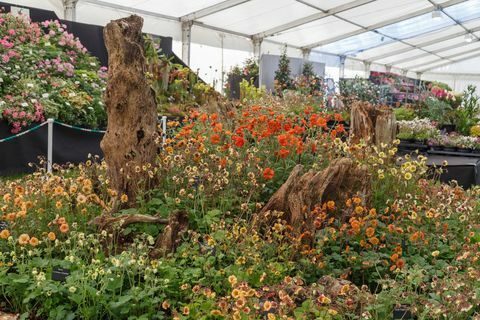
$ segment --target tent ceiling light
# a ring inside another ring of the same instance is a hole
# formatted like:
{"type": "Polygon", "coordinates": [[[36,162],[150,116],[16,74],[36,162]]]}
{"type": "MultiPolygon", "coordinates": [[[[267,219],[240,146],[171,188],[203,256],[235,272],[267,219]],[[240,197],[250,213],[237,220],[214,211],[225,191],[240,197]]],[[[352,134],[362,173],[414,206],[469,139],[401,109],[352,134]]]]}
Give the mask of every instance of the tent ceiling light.
{"type": "Polygon", "coordinates": [[[474,36],[470,33],[466,34],[464,40],[466,41],[464,42],[470,43],[474,40],[473,37],[474,36]]]}

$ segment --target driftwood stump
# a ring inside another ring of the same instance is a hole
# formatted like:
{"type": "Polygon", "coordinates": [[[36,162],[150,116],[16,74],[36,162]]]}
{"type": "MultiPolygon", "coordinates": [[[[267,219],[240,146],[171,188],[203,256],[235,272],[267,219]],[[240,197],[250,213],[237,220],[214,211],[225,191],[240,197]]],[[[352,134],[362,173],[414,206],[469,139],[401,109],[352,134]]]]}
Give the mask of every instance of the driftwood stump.
{"type": "Polygon", "coordinates": [[[148,173],[141,167],[155,160],[157,147],[155,142],[157,122],[157,113],[154,95],[145,76],[145,64],[144,47],[142,31],[143,19],[136,15],[112,21],[104,28],[105,43],[108,53],[109,61],[108,78],[105,99],[108,118],[107,132],[100,144],[108,167],[107,171],[112,188],[118,191],[119,195],[126,194],[129,200],[126,206],[132,206],[140,187],[145,187],[145,183],[149,181],[148,173]]]}
{"type": "Polygon", "coordinates": [[[311,170],[306,173],[302,174],[303,166],[299,165],[295,166],[286,182],[276,191],[260,212],[260,216],[266,216],[267,212],[279,211],[284,213],[283,217],[297,232],[312,231],[313,235],[313,221],[314,217],[311,213],[315,206],[330,200],[339,201],[343,201],[347,198],[358,192],[367,197],[369,190],[369,180],[368,171],[364,168],[356,166],[352,160],[347,158],[335,159],[326,169],[318,172],[311,170]]]}
{"type": "Polygon", "coordinates": [[[387,144],[392,143],[395,138],[396,130],[396,119],[392,109],[387,106],[381,106],[377,107],[367,102],[358,101],[352,104],[350,126],[350,133],[353,143],[358,143],[362,140],[367,143],[379,145],[382,143],[387,144]]]}

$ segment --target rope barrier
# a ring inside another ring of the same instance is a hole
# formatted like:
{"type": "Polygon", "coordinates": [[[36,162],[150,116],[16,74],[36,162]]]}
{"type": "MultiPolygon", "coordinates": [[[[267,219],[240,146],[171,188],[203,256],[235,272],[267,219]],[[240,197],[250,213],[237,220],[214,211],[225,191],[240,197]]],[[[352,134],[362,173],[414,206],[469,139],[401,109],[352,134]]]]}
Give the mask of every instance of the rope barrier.
{"type": "Polygon", "coordinates": [[[34,131],[38,129],[48,123],[48,121],[46,121],[42,123],[27,130],[12,136],[2,139],[0,139],[0,143],[5,142],[11,140],[12,140],[26,134],[34,131]]]}
{"type": "Polygon", "coordinates": [[[87,132],[100,133],[104,133],[107,131],[95,129],[91,129],[83,128],[71,125],[66,124],[56,120],[54,120],[54,124],[55,123],[59,125],[73,129],[82,131],[87,132]]]}

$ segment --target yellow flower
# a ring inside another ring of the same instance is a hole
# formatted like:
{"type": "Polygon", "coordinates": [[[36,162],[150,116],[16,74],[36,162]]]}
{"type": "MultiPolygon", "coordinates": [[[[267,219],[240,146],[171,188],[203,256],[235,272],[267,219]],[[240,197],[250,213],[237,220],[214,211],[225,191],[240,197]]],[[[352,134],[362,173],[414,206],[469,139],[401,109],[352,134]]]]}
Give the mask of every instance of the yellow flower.
{"type": "Polygon", "coordinates": [[[272,307],[272,303],[269,301],[265,301],[265,302],[263,306],[263,310],[265,311],[269,311],[272,307]]]}
{"type": "Polygon", "coordinates": [[[235,275],[230,275],[228,278],[228,280],[231,286],[233,286],[237,283],[237,279],[235,275]]]}
{"type": "Polygon", "coordinates": [[[214,310],[213,310],[209,313],[213,316],[221,316],[222,314],[222,312],[220,310],[216,309],[214,310]]]}
{"type": "Polygon", "coordinates": [[[56,205],[57,210],[58,209],[62,208],[63,205],[61,201],[57,201],[55,207],[56,205]]]}
{"type": "Polygon", "coordinates": [[[440,253],[437,249],[436,251],[434,251],[430,254],[434,257],[437,257],[440,253]]]}
{"type": "Polygon", "coordinates": [[[53,232],[49,232],[47,236],[49,240],[54,241],[56,238],[56,234],[53,232]]]}
{"type": "Polygon", "coordinates": [[[330,315],[337,315],[338,313],[339,312],[334,309],[329,309],[328,312],[330,315]]]}
{"type": "Polygon", "coordinates": [[[364,210],[363,207],[359,206],[358,205],[355,209],[355,213],[359,214],[363,213],[364,210]]]}
{"type": "Polygon", "coordinates": [[[122,194],[122,196],[120,198],[121,202],[124,203],[128,202],[128,196],[126,194],[122,194]]]}
{"type": "Polygon", "coordinates": [[[409,172],[406,172],[404,176],[405,180],[411,180],[412,176],[413,175],[409,172]]]}
{"type": "Polygon", "coordinates": [[[276,318],[276,316],[274,314],[270,313],[269,312],[267,316],[268,320],[275,320],[276,318]]]}
{"type": "Polygon", "coordinates": [[[234,289],[231,294],[233,298],[238,299],[236,298],[240,297],[240,291],[238,289],[234,289]]]}
{"type": "Polygon", "coordinates": [[[322,294],[322,296],[321,294],[318,298],[318,301],[322,304],[329,304],[331,303],[331,299],[326,296],[322,294]]]}

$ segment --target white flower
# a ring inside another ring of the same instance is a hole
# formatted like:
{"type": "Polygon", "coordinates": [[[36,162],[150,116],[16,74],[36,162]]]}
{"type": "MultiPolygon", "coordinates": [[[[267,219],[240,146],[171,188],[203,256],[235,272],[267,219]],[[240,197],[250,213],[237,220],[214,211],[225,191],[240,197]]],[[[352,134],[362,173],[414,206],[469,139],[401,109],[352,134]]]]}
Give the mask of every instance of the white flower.
{"type": "Polygon", "coordinates": [[[70,287],[68,288],[70,289],[68,289],[70,293],[75,293],[77,289],[75,288],[77,287],[72,286],[70,287]]]}

